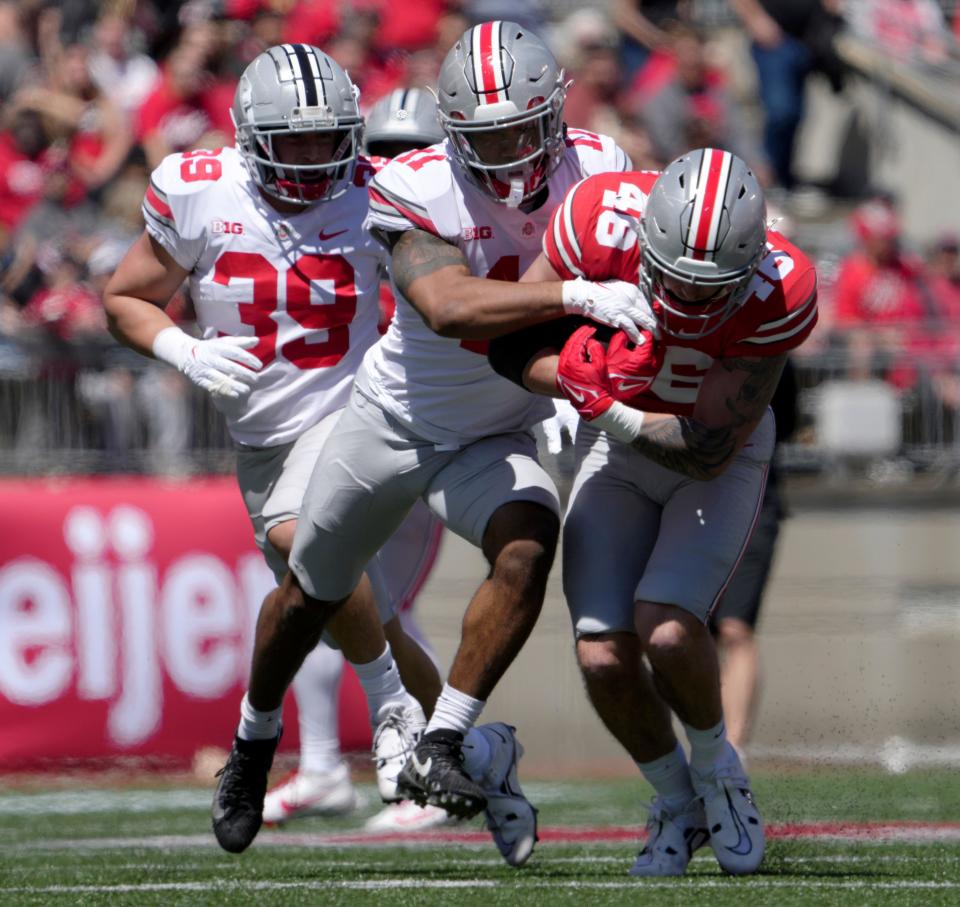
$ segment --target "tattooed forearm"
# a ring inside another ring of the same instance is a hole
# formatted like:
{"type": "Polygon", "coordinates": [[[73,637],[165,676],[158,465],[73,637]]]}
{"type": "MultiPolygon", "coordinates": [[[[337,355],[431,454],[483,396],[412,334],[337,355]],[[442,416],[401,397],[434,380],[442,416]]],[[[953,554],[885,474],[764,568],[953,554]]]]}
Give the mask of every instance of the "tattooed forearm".
{"type": "Polygon", "coordinates": [[[701,480],[709,480],[724,470],[761,419],[773,395],[786,360],[786,355],[764,359],[726,359],[716,363],[723,373],[722,382],[727,391],[721,398],[724,417],[709,425],[695,418],[676,416],[650,416],[633,446],[649,458],[671,470],[701,480]]]}
{"type": "Polygon", "coordinates": [[[650,459],[671,470],[698,480],[707,480],[722,472],[736,450],[736,435],[730,427],[710,428],[691,418],[672,416],[645,423],[640,437],[633,443],[634,447],[650,459]]]}
{"type": "Polygon", "coordinates": [[[424,231],[415,229],[407,231],[395,244],[392,255],[392,274],[398,288],[409,299],[409,287],[415,280],[445,267],[460,266],[469,272],[466,258],[458,248],[424,231]]]}
{"type": "Polygon", "coordinates": [[[736,427],[757,422],[770,403],[786,361],[786,355],[761,359],[749,359],[739,358],[720,360],[720,366],[729,373],[742,372],[746,376],[739,386],[737,394],[726,399],[726,406],[736,427]]]}

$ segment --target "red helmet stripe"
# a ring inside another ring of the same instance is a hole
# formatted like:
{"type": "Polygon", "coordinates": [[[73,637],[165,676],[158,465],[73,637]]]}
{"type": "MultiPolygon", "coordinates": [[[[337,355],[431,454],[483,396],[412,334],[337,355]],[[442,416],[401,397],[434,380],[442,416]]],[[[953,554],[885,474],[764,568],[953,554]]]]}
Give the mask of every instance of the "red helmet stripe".
{"type": "Polygon", "coordinates": [[[502,66],[500,34],[501,21],[494,21],[481,24],[473,30],[472,45],[475,77],[481,104],[492,104],[506,99],[502,66]]]}
{"type": "Polygon", "coordinates": [[[693,238],[688,247],[692,246],[692,256],[698,260],[704,260],[712,256],[716,246],[716,241],[730,167],[730,153],[713,149],[705,149],[701,164],[696,192],[696,200],[687,237],[693,238]]]}

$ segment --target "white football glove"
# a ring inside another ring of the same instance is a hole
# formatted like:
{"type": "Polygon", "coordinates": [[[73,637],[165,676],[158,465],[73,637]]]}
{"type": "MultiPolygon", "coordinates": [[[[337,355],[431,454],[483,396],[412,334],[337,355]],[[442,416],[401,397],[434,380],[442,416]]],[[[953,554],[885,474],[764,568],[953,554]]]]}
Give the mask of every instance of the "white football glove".
{"type": "Polygon", "coordinates": [[[566,399],[552,399],[556,411],[554,416],[545,420],[542,424],[547,449],[550,454],[557,455],[562,451],[564,444],[563,437],[565,433],[572,443],[575,443],[578,424],[580,420],[579,415],[572,405],[566,399]]]}
{"type": "Polygon", "coordinates": [[[186,376],[190,381],[216,398],[240,399],[248,394],[256,380],[256,374],[262,367],[262,361],[247,351],[258,343],[257,337],[228,336],[199,339],[190,336],[174,325],[159,332],[153,342],[153,352],[156,358],[171,364],[186,376]]]}
{"type": "Polygon", "coordinates": [[[579,278],[562,282],[563,308],[569,314],[577,314],[606,325],[623,330],[633,342],[640,342],[640,329],[645,329],[659,337],[659,327],[657,318],[639,286],[625,281],[615,280],[591,282],[579,278]]]}

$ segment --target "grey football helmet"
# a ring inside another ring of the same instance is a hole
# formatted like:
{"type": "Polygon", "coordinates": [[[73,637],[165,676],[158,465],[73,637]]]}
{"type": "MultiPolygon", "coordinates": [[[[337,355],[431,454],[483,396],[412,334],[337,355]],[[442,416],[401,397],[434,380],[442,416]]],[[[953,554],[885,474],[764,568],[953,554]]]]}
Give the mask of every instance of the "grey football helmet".
{"type": "Polygon", "coordinates": [[[762,257],[766,243],[766,210],[763,192],[754,174],[740,158],[721,150],[706,148],[689,152],[669,164],[654,183],[637,226],[641,247],[640,277],[666,332],[678,337],[697,338],[713,332],[736,312],[747,298],[746,289],[762,257]]]}
{"type": "Polygon", "coordinates": [[[362,139],[363,125],[357,102],[359,92],[339,64],[317,48],[304,44],[285,44],[272,47],[260,54],[247,66],[239,80],[231,113],[236,128],[237,146],[253,178],[261,189],[272,197],[304,206],[342,194],[352,178],[362,139]],[[280,161],[274,141],[281,136],[306,134],[329,134],[333,140],[333,152],[328,162],[321,163],[305,160],[298,162],[280,161]]]}
{"type": "Polygon", "coordinates": [[[452,145],[452,154],[468,178],[496,200],[515,208],[535,195],[561,160],[565,148],[562,114],[566,91],[563,72],[550,50],[539,38],[517,23],[495,20],[468,29],[443,60],[438,81],[439,120],[452,145]]]}
{"type": "Polygon", "coordinates": [[[439,123],[436,102],[430,92],[421,88],[398,88],[379,100],[366,116],[365,147],[367,154],[392,157],[406,150],[426,147],[443,141],[444,132],[439,123]]]}

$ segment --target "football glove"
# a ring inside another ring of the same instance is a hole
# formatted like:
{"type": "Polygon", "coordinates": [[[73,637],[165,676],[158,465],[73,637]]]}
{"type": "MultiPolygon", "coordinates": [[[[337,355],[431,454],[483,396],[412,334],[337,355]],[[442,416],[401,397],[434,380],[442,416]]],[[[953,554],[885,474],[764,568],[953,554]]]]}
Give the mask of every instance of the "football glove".
{"type": "Polygon", "coordinates": [[[639,341],[641,329],[657,334],[659,330],[657,319],[650,304],[638,285],[624,281],[614,280],[597,283],[579,278],[562,282],[563,308],[567,314],[579,315],[600,323],[623,330],[633,342],[639,341]]]}
{"type": "Polygon", "coordinates": [[[606,412],[614,403],[608,377],[605,351],[601,343],[594,339],[596,328],[585,324],[576,330],[568,339],[560,353],[556,379],[557,387],[572,404],[584,420],[591,421],[606,412]]]}
{"type": "Polygon", "coordinates": [[[262,367],[262,362],[248,351],[258,343],[257,337],[224,336],[200,339],[189,336],[178,327],[173,326],[161,330],[154,339],[153,352],[156,358],[171,364],[186,376],[190,381],[216,398],[238,399],[249,394],[256,379],[256,374],[262,367]]]}
{"type": "Polygon", "coordinates": [[[613,397],[618,400],[626,401],[646,391],[651,385],[662,367],[664,359],[663,350],[649,331],[642,331],[638,341],[632,341],[622,332],[618,332],[611,340],[606,351],[607,372],[613,397]]]}

